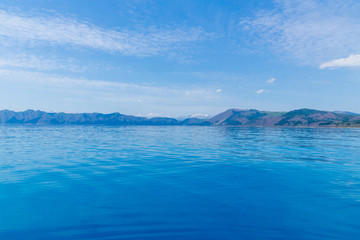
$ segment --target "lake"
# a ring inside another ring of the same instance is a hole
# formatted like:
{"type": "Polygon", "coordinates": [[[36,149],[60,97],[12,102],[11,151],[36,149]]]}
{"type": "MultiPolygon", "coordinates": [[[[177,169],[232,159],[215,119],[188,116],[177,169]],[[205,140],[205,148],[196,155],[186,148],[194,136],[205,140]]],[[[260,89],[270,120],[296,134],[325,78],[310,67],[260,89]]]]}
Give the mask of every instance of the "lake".
{"type": "Polygon", "coordinates": [[[9,125],[0,127],[0,239],[42,240],[65,239],[262,239],[360,239],[360,129],[276,128],[199,127],[181,126],[133,126],[119,127],[97,126],[23,126],[9,125]]]}

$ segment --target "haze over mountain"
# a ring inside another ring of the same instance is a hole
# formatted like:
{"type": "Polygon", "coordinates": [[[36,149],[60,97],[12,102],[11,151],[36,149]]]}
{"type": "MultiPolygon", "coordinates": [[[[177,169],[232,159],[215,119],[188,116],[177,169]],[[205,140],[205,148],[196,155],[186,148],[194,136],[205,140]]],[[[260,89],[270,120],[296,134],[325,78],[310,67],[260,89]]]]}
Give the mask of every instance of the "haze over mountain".
{"type": "Polygon", "coordinates": [[[253,109],[246,110],[236,109],[230,109],[209,119],[189,118],[182,120],[164,117],[152,117],[154,118],[139,117],[117,113],[106,114],[98,113],[51,113],[40,111],[29,110],[22,112],[16,112],[8,110],[4,110],[0,111],[0,124],[16,124],[49,125],[112,125],[116,126],[127,125],[187,125],[210,126],[232,126],[255,127],[360,127],[360,115],[355,113],[323,111],[311,109],[300,109],[287,112],[279,112],[261,111],[253,109]]]}
{"type": "Polygon", "coordinates": [[[197,113],[198,114],[193,114],[185,116],[181,116],[176,118],[178,120],[184,120],[188,118],[206,119],[210,119],[212,117],[207,114],[203,114],[197,113]]]}

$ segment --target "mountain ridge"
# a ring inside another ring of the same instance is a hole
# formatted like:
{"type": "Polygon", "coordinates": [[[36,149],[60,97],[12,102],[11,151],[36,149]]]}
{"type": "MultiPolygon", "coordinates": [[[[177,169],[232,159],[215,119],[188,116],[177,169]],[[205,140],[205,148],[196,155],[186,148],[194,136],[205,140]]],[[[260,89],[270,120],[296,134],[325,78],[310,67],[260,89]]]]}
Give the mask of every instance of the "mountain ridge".
{"type": "Polygon", "coordinates": [[[29,110],[17,112],[9,110],[0,110],[0,124],[16,124],[39,125],[112,125],[116,126],[125,125],[185,125],[208,126],[231,126],[254,127],[360,127],[360,114],[349,112],[331,111],[327,111],[304,108],[285,112],[260,111],[255,109],[241,109],[231,108],[208,119],[203,119],[190,117],[182,120],[166,117],[156,117],[148,118],[122,114],[117,112],[105,114],[101,113],[76,113],[48,112],[37,110],[29,110]]]}

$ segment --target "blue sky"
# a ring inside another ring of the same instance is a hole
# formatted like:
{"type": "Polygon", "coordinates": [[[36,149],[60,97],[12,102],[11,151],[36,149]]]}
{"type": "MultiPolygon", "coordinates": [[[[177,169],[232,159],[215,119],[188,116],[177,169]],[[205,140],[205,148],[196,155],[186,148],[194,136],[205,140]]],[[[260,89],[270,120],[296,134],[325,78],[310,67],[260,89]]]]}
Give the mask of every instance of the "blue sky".
{"type": "Polygon", "coordinates": [[[24,110],[33,109],[60,112],[118,112],[131,115],[152,116],[158,115],[175,117],[193,114],[215,114],[230,108],[235,108],[284,111],[305,107],[326,110],[343,110],[360,112],[360,1],[317,1],[313,0],[269,1],[159,1],[142,0],[124,1],[100,1],[90,0],[64,1],[39,0],[35,1],[1,0],[0,8],[0,109],[24,110]]]}

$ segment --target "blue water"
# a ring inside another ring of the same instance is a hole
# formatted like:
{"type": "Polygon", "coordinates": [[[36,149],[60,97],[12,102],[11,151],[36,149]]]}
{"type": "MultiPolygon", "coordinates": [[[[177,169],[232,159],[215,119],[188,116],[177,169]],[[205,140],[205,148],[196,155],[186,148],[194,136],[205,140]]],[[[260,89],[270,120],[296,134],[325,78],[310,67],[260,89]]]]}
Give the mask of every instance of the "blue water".
{"type": "Polygon", "coordinates": [[[0,239],[42,240],[65,239],[270,239],[360,239],[360,129],[247,128],[171,126],[167,127],[43,126],[0,126],[0,239]]]}

